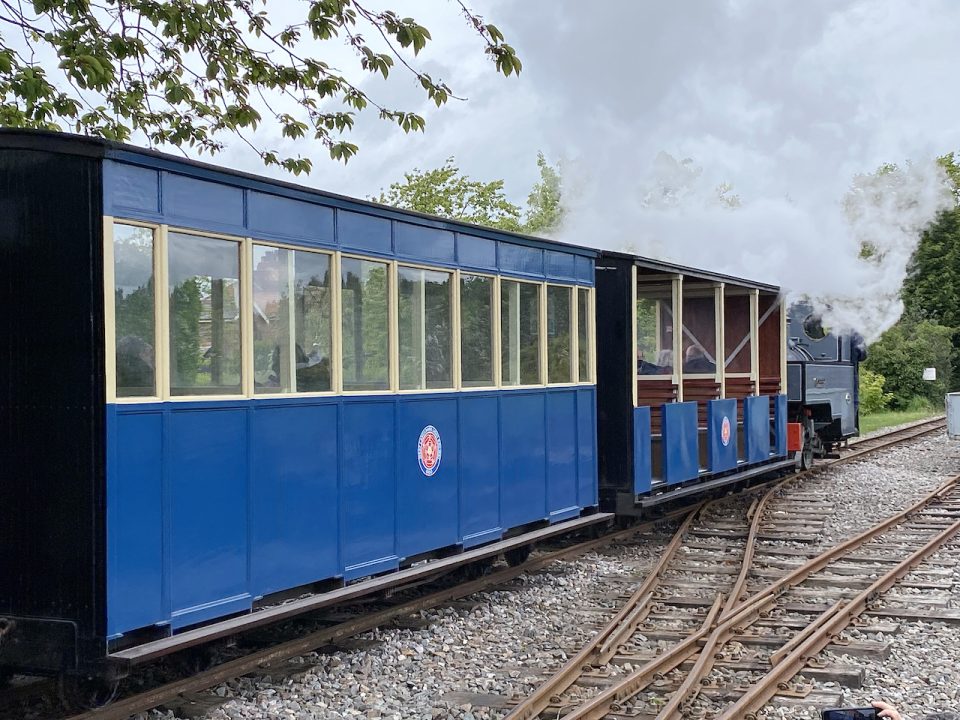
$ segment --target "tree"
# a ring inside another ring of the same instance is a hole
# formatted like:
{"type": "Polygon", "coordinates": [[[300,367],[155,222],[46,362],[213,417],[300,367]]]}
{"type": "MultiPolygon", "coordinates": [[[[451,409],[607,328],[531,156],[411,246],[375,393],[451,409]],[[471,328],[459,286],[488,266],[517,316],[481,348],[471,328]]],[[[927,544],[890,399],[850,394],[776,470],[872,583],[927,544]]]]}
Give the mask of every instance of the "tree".
{"type": "MultiPolygon", "coordinates": [[[[448,84],[412,66],[405,49],[417,55],[431,39],[430,31],[414,19],[386,10],[372,10],[358,0],[309,0],[294,24],[273,26],[264,0],[222,0],[157,2],[153,0],[35,0],[31,3],[0,1],[0,26],[17,34],[0,37],[0,126],[74,131],[124,142],[141,133],[151,144],[195,147],[200,153],[221,151],[225,133],[243,138],[268,165],[277,164],[296,174],[311,170],[310,157],[282,157],[278,151],[255,146],[246,134],[266,119],[292,140],[311,137],[326,145],[332,158],[347,161],[359,148],[340,137],[353,126],[356,113],[372,106],[381,118],[395,123],[406,132],[425,129],[422,115],[380,105],[345,75],[311,52],[310,44],[340,38],[354,50],[361,70],[388,77],[398,61],[438,107],[456,96],[448,84]],[[60,60],[55,71],[41,59],[54,54],[60,60]]],[[[487,23],[458,0],[463,15],[478,35],[497,70],[507,76],[521,72],[522,63],[497,27],[487,23]]]]}
{"type": "Polygon", "coordinates": [[[893,394],[884,391],[885,379],[882,375],[862,367],[859,372],[859,405],[861,413],[866,414],[879,413],[886,409],[893,398],[893,394]]]}
{"type": "Polygon", "coordinates": [[[526,219],[523,226],[524,231],[531,234],[549,233],[557,230],[563,222],[564,209],[561,203],[562,197],[562,182],[559,164],[555,167],[548,164],[542,152],[538,152],[537,163],[540,170],[540,181],[535,184],[528,197],[526,215],[526,219]]]}
{"type": "Polygon", "coordinates": [[[507,199],[504,193],[504,181],[481,182],[462,174],[451,156],[440,168],[427,171],[416,169],[404,175],[404,182],[393,182],[387,191],[372,199],[378,202],[400,208],[510,231],[521,230],[521,209],[507,199]]]}
{"type": "Polygon", "coordinates": [[[948,388],[950,380],[953,329],[928,321],[912,322],[907,318],[885,332],[870,348],[868,357],[864,366],[867,370],[878,373],[885,378],[884,387],[891,392],[890,406],[894,409],[905,409],[913,398],[923,398],[939,404],[948,388]],[[923,380],[923,369],[933,366],[937,371],[937,380],[933,382],[923,380]]]}

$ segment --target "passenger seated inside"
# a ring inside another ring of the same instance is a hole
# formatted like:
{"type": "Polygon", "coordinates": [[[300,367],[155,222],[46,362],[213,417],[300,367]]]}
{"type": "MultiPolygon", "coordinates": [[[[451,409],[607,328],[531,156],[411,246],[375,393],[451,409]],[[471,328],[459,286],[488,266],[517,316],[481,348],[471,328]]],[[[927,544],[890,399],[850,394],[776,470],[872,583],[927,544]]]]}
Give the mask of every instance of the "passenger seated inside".
{"type": "Polygon", "coordinates": [[[652,363],[648,362],[644,359],[644,350],[637,348],[637,372],[641,375],[648,375],[659,374],[662,372],[662,368],[652,363]]]}
{"type": "Polygon", "coordinates": [[[673,351],[670,349],[661,349],[658,354],[656,366],[659,366],[659,374],[672,374],[673,368],[673,351]]]}
{"type": "Polygon", "coordinates": [[[711,374],[716,372],[716,365],[707,358],[702,348],[697,345],[691,345],[686,349],[683,369],[684,373],[699,374],[711,374]]]}

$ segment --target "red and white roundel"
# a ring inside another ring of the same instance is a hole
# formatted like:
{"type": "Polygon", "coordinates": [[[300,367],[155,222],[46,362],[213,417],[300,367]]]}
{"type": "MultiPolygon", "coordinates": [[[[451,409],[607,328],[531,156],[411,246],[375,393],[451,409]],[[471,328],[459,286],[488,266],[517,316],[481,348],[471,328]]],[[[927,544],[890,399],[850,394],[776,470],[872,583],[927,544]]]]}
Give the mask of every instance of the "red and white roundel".
{"type": "Polygon", "coordinates": [[[731,433],[731,426],[729,418],[726,416],[724,416],[722,421],[721,430],[721,440],[724,447],[728,446],[730,441],[731,433]]]}
{"type": "Polygon", "coordinates": [[[418,461],[421,472],[427,477],[431,477],[438,471],[442,455],[442,445],[439,433],[432,425],[425,426],[420,435],[418,443],[418,461]]]}

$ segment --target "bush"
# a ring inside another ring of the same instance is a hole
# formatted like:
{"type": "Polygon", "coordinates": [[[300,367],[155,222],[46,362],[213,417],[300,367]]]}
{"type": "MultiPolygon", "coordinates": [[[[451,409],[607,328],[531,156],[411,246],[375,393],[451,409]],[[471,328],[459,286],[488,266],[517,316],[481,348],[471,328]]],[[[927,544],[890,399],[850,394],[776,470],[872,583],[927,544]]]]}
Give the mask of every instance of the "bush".
{"type": "Polygon", "coordinates": [[[865,368],[861,368],[859,374],[859,406],[861,414],[868,414],[881,412],[887,409],[893,397],[892,393],[884,392],[885,379],[883,375],[865,368]]]}
{"type": "Polygon", "coordinates": [[[902,321],[882,335],[879,341],[870,346],[867,359],[861,371],[868,370],[883,376],[885,383],[884,389],[893,395],[889,401],[891,409],[904,410],[914,398],[923,398],[938,405],[951,383],[951,365],[953,329],[927,321],[915,323],[902,321]],[[933,382],[923,380],[923,369],[934,366],[937,370],[937,380],[933,382]]]}

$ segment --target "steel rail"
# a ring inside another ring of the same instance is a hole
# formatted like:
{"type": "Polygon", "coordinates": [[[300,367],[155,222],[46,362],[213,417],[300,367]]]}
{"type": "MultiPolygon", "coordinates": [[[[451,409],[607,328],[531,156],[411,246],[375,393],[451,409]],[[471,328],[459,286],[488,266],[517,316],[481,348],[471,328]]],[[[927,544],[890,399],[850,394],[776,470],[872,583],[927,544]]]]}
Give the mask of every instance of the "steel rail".
{"type": "MultiPolygon", "coordinates": [[[[873,527],[846,541],[825,551],[779,580],[770,584],[737,606],[729,617],[714,628],[702,628],[635,672],[621,679],[591,700],[564,716],[566,720],[579,720],[583,718],[600,718],[612,711],[612,705],[623,701],[645,689],[654,678],[678,667],[696,653],[698,645],[702,642],[715,649],[730,630],[751,625],[791,586],[798,584],[810,575],[822,569],[838,558],[849,554],[867,542],[903,521],[909,515],[942,498],[957,486],[960,476],[955,476],[908,508],[882,521],[873,527]]],[[[708,659],[694,668],[707,671],[700,673],[691,670],[680,689],[675,692],[670,702],[671,713],[661,713],[658,718],[683,716],[677,714],[695,695],[701,680],[709,670],[713,663],[708,659]]]]}
{"type": "Polygon", "coordinates": [[[756,713],[776,694],[780,684],[787,681],[796,674],[858,616],[863,613],[874,599],[887,591],[899,580],[960,532],[960,519],[932,538],[924,545],[848,602],[839,601],[832,607],[828,617],[800,643],[794,647],[762,678],[720,716],[719,720],[756,719],[756,713]]]}

